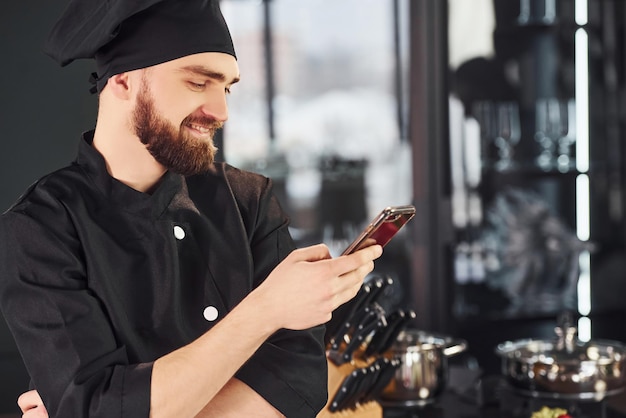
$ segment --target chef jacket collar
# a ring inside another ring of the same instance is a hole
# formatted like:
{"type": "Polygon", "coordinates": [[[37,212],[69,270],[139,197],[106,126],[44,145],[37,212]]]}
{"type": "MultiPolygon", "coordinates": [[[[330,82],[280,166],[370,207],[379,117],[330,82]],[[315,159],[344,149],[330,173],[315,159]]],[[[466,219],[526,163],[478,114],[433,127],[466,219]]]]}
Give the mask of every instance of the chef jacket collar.
{"type": "Polygon", "coordinates": [[[132,212],[155,219],[159,217],[167,208],[173,198],[183,187],[183,176],[169,171],[165,173],[152,194],[144,193],[134,189],[114,178],[108,173],[104,157],[92,146],[94,134],[94,130],[84,133],[80,142],[76,164],[83,168],[93,181],[98,189],[110,200],[127,211],[132,212]]]}

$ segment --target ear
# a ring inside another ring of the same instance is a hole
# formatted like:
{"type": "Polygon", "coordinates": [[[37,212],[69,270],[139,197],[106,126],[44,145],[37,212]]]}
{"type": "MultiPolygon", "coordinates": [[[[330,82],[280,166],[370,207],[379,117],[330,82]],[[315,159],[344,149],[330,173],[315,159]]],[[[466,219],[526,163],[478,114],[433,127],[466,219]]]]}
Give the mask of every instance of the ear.
{"type": "Polygon", "coordinates": [[[119,99],[124,100],[128,100],[131,96],[131,88],[130,77],[128,71],[123,73],[117,74],[112,76],[108,79],[106,87],[113,95],[119,99]]]}

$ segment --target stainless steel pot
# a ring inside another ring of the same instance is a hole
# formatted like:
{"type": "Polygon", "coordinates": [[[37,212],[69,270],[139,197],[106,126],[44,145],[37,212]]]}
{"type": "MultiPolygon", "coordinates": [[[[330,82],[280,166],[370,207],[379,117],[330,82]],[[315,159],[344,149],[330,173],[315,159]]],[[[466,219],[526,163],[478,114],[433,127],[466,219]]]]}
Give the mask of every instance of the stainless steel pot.
{"type": "Polygon", "coordinates": [[[419,330],[411,330],[407,329],[400,334],[389,351],[390,355],[401,360],[401,364],[379,398],[384,405],[415,406],[430,403],[443,391],[447,384],[448,376],[448,357],[465,351],[467,347],[466,341],[445,336],[427,333],[419,330]]]}
{"type": "Polygon", "coordinates": [[[566,320],[561,322],[555,329],[557,336],[553,341],[529,339],[503,342],[496,347],[496,354],[502,358],[502,373],[516,391],[536,397],[580,399],[599,400],[622,391],[626,385],[626,347],[623,343],[607,340],[601,340],[582,342],[576,338],[577,329],[566,320]]]}

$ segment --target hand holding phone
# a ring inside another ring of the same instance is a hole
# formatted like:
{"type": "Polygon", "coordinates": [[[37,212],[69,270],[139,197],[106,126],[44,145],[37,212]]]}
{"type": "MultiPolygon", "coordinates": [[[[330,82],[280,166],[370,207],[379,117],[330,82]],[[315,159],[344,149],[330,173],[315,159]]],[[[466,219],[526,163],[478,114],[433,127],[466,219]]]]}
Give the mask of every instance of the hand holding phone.
{"type": "Polygon", "coordinates": [[[373,219],[370,223],[361,233],[344,251],[341,255],[346,255],[365,247],[376,244],[380,245],[384,247],[401,228],[411,219],[415,216],[416,208],[410,204],[405,206],[392,206],[384,208],[377,217],[373,219]]]}

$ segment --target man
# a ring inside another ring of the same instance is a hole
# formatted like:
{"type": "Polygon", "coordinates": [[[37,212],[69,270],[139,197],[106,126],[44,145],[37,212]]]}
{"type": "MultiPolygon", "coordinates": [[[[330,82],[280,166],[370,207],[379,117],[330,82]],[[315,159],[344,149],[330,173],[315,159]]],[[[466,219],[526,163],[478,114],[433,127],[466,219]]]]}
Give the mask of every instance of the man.
{"type": "Polygon", "coordinates": [[[46,48],[63,65],[75,59],[95,57],[98,72],[94,80],[100,95],[96,129],[83,135],[75,163],[37,181],[0,221],[0,306],[19,347],[35,389],[19,398],[25,416],[78,417],[314,417],[325,404],[327,375],[322,326],[335,308],[353,298],[383,249],[375,245],[354,254],[333,259],[323,244],[295,250],[287,228],[287,219],[271,191],[269,179],[213,162],[212,136],[227,118],[226,94],[239,77],[232,41],[215,0],[113,0],[109,2],[74,0],[56,26],[46,48]]]}

